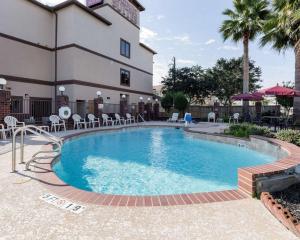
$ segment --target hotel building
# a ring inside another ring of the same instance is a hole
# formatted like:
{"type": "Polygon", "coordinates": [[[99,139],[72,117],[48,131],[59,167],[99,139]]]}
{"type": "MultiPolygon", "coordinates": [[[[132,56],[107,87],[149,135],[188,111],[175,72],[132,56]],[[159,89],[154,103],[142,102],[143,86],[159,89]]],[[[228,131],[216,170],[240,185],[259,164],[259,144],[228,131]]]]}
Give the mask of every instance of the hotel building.
{"type": "MultiPolygon", "coordinates": [[[[11,91],[12,100],[30,99],[29,100],[55,101],[59,86],[64,86],[71,102],[88,102],[96,97],[96,92],[100,90],[105,103],[119,104],[121,95],[126,95],[129,103],[138,103],[140,95],[145,99],[153,96],[153,57],[156,52],[140,42],[140,13],[146,9],[136,0],[87,0],[87,6],[73,0],[69,0],[52,7],[44,5],[34,0],[10,0],[0,2],[0,77],[6,79],[8,83],[6,87],[11,91]]],[[[11,108],[18,108],[17,104],[11,108]]]]}

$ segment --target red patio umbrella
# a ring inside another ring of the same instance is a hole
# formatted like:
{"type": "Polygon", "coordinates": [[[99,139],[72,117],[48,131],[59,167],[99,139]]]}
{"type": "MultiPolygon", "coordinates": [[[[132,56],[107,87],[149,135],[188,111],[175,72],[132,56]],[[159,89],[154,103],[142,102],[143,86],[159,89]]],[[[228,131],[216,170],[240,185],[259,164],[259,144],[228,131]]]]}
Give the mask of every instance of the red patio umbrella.
{"type": "Polygon", "coordinates": [[[295,90],[295,89],[284,87],[277,85],[277,86],[269,88],[259,91],[261,93],[265,95],[282,96],[299,97],[300,97],[300,91],[295,90]]]}
{"type": "Polygon", "coordinates": [[[256,93],[244,93],[233,96],[231,99],[237,101],[242,101],[240,100],[249,101],[262,101],[263,99],[263,94],[258,92],[254,92],[256,93]]]}

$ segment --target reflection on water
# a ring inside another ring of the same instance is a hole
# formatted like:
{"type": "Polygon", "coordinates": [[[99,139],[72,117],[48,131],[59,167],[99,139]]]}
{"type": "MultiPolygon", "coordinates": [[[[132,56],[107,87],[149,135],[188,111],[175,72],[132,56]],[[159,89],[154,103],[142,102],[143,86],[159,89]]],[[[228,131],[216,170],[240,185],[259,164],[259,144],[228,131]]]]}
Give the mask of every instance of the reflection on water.
{"type": "Polygon", "coordinates": [[[118,132],[102,133],[87,136],[67,142],[62,149],[61,161],[54,166],[54,170],[60,178],[69,184],[81,189],[102,193],[139,195],[178,194],[182,193],[216,191],[237,188],[237,168],[263,164],[271,162],[276,159],[245,148],[241,148],[234,146],[191,138],[181,130],[170,128],[142,128],[140,129],[130,129],[118,132]]]}

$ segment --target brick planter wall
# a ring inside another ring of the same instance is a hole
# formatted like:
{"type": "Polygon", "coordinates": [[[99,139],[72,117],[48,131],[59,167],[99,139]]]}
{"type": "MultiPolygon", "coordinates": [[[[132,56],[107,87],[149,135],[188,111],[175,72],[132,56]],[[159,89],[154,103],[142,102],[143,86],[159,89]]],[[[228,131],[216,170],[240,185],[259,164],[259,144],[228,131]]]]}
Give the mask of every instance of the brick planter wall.
{"type": "Polygon", "coordinates": [[[285,227],[291,231],[298,237],[300,237],[300,225],[298,221],[291,214],[288,209],[285,208],[274,199],[271,194],[267,192],[263,192],[261,195],[261,200],[264,205],[285,227]]]}
{"type": "Polygon", "coordinates": [[[10,110],[10,103],[11,95],[10,91],[2,90],[0,90],[0,123],[3,122],[5,116],[10,115],[11,111],[10,110]]]}

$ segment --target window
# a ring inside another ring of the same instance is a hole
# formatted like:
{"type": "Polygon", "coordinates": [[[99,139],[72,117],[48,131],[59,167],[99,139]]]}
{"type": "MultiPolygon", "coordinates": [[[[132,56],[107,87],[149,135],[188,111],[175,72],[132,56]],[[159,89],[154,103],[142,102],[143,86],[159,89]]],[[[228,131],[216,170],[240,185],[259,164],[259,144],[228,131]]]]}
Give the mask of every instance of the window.
{"type": "Polygon", "coordinates": [[[121,85],[130,86],[130,72],[126,70],[122,69],[121,68],[120,75],[120,83],[121,85]]]}
{"type": "Polygon", "coordinates": [[[130,52],[131,50],[130,43],[122,39],[121,38],[120,47],[120,54],[125,57],[130,58],[130,52]]]}

